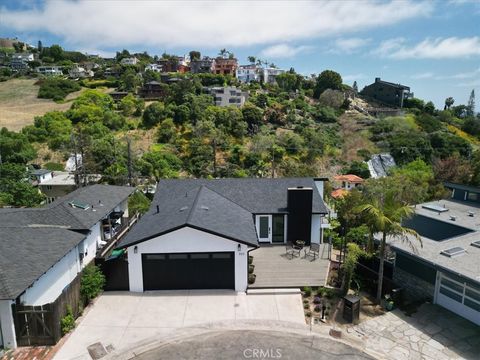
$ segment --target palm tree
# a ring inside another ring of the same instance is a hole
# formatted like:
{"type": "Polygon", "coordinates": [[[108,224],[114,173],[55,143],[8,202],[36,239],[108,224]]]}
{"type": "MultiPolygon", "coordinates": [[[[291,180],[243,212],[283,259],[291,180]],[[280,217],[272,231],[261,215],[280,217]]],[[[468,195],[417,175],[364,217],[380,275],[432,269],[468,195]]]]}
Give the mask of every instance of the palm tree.
{"type": "Polygon", "coordinates": [[[381,233],[382,235],[379,254],[380,262],[378,276],[378,283],[376,299],[379,304],[381,300],[383,282],[385,251],[387,237],[396,238],[406,243],[414,250],[416,250],[411,238],[417,239],[422,247],[421,239],[417,232],[411,229],[403,227],[401,221],[410,217],[414,214],[414,209],[397,200],[393,194],[387,194],[383,199],[375,198],[368,203],[362,205],[357,208],[358,212],[363,214],[367,223],[372,233],[381,233]]]}
{"type": "Polygon", "coordinates": [[[256,62],[256,57],[254,56],[249,56],[247,57],[248,61],[252,64],[255,64],[256,62]]]}

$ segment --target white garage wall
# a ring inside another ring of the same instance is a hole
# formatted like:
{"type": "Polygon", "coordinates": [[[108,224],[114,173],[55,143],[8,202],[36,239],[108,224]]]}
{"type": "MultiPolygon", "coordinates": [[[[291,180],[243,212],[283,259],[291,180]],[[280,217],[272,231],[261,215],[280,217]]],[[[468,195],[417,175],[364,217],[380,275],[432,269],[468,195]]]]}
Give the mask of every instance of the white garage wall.
{"type": "Polygon", "coordinates": [[[185,227],[180,229],[144,242],[137,244],[137,254],[134,253],[134,246],[128,247],[128,258],[130,290],[136,292],[143,292],[142,263],[142,254],[155,253],[178,253],[201,252],[234,252],[235,258],[235,290],[241,292],[246,291],[248,283],[248,249],[247,245],[241,244],[241,251],[237,248],[239,243],[214,235],[188,227],[185,227]]]}
{"type": "Polygon", "coordinates": [[[9,300],[0,300],[0,325],[1,327],[0,332],[2,336],[3,340],[3,346],[10,348],[16,348],[16,340],[14,324],[12,315],[11,306],[13,302],[9,300]]]}

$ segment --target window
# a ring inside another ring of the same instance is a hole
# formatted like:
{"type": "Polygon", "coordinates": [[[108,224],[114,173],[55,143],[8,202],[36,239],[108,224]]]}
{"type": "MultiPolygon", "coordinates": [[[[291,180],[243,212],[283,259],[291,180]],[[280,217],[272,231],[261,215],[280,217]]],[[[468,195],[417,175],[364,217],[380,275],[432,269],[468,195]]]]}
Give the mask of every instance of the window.
{"type": "Polygon", "coordinates": [[[188,259],[188,255],[186,254],[169,254],[169,259],[172,260],[184,260],[188,259]]]}
{"type": "Polygon", "coordinates": [[[209,259],[209,254],[204,254],[200,253],[198,254],[191,254],[190,257],[192,259],[209,259]]]}
{"type": "Polygon", "coordinates": [[[467,200],[470,201],[478,201],[479,199],[479,194],[472,192],[468,192],[467,200]]]}
{"type": "Polygon", "coordinates": [[[440,293],[456,301],[461,303],[462,301],[462,295],[460,295],[441,286],[440,289],[440,293]]]}
{"type": "Polygon", "coordinates": [[[164,260],[166,259],[166,255],[162,254],[147,254],[146,257],[147,260],[164,260]]]}
{"type": "Polygon", "coordinates": [[[229,253],[213,253],[212,255],[212,259],[229,259],[231,258],[231,254],[229,253]]]}
{"type": "Polygon", "coordinates": [[[269,218],[265,216],[261,216],[259,219],[259,237],[262,238],[268,238],[269,236],[269,218]]]}

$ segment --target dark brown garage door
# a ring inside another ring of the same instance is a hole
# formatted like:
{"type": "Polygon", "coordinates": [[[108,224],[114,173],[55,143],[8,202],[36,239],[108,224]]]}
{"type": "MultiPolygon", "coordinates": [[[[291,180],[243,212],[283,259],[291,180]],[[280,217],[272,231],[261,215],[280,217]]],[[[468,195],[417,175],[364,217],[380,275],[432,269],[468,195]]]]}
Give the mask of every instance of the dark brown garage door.
{"type": "Polygon", "coordinates": [[[215,253],[186,253],[164,254],[142,254],[143,280],[144,290],[161,290],[184,289],[235,289],[234,262],[234,252],[217,252],[215,253]]]}

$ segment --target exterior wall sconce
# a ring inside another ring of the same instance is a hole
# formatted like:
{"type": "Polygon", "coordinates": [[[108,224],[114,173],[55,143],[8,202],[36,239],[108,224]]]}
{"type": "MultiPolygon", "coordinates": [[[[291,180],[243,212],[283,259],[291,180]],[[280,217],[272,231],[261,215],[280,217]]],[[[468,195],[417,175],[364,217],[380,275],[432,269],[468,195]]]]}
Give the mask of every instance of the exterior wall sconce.
{"type": "Polygon", "coordinates": [[[137,254],[138,252],[138,246],[134,246],[134,254],[137,254]]]}
{"type": "Polygon", "coordinates": [[[237,249],[240,253],[241,249],[241,244],[238,244],[237,247],[237,249]]]}

